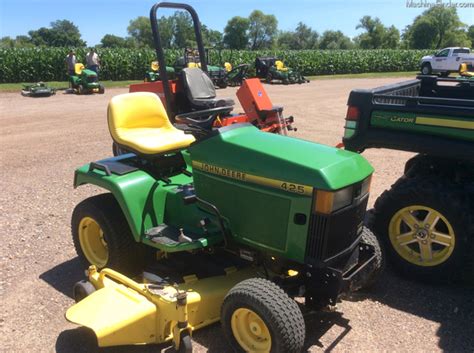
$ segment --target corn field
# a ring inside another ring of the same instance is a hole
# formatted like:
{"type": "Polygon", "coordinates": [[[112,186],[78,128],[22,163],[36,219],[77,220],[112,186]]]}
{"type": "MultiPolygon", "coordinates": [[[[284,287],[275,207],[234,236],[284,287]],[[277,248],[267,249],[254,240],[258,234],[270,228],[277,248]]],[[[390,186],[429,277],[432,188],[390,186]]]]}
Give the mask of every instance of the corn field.
{"type": "MultiPolygon", "coordinates": [[[[431,53],[426,50],[313,50],[291,51],[250,51],[210,50],[209,54],[211,64],[218,65],[226,61],[234,65],[245,63],[253,65],[257,56],[275,56],[283,60],[288,67],[296,68],[304,75],[346,74],[351,73],[380,72],[412,71],[419,70],[419,62],[422,56],[431,53]]],[[[68,52],[68,48],[41,48],[24,48],[0,49],[0,83],[51,81],[63,81],[67,79],[66,68],[64,60],[68,52]]],[[[98,53],[102,63],[99,75],[101,80],[141,80],[155,58],[155,52],[150,49],[116,49],[98,49],[98,53]]],[[[177,58],[184,53],[180,50],[166,50],[167,64],[171,66],[177,58]]],[[[76,55],[79,63],[85,61],[86,49],[76,49],[76,55]]]]}

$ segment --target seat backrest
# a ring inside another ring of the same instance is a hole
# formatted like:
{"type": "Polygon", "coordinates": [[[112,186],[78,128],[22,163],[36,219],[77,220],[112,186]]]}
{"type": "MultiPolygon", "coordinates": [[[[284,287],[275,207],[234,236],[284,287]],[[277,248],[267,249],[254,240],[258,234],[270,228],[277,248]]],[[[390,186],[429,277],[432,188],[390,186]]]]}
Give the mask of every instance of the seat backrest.
{"type": "Polygon", "coordinates": [[[183,80],[185,87],[186,93],[188,98],[192,103],[194,100],[205,99],[212,99],[216,97],[216,93],[214,85],[212,81],[206,73],[199,68],[186,68],[182,70],[183,80]]]}
{"type": "Polygon", "coordinates": [[[116,138],[123,129],[155,128],[159,128],[172,125],[168,118],[166,111],[161,101],[156,94],[148,92],[135,92],[114,96],[111,100],[108,106],[108,124],[110,133],[113,139],[117,140],[116,138]]]}
{"type": "Polygon", "coordinates": [[[81,75],[82,71],[85,69],[84,65],[81,63],[76,63],[74,67],[75,69],[75,74],[77,75],[81,75]]]}

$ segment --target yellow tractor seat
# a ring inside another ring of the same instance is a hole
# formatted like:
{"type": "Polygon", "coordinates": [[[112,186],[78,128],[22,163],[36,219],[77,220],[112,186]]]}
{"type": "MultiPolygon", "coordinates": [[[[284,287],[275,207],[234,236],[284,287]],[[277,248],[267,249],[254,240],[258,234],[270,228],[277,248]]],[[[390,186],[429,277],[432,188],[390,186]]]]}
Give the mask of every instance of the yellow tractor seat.
{"type": "Polygon", "coordinates": [[[82,71],[86,68],[85,67],[82,63],[76,63],[74,67],[75,71],[76,76],[77,75],[81,75],[82,71]]]}
{"type": "Polygon", "coordinates": [[[158,61],[152,61],[150,66],[152,71],[157,72],[159,71],[159,65],[158,61]]]}
{"type": "Polygon", "coordinates": [[[156,94],[148,92],[138,92],[118,95],[112,98],[108,107],[108,124],[110,133],[114,141],[119,145],[141,154],[150,155],[163,154],[173,152],[187,148],[196,139],[191,135],[185,134],[184,132],[175,128],[169,120],[165,109],[161,101],[156,94]]]}
{"type": "Polygon", "coordinates": [[[468,77],[474,77],[474,72],[470,71],[469,72],[468,65],[466,63],[462,63],[460,66],[459,72],[461,76],[468,77]]]}
{"type": "Polygon", "coordinates": [[[288,69],[289,68],[285,67],[284,63],[282,61],[278,60],[275,63],[276,69],[279,71],[287,71],[288,69]]]}

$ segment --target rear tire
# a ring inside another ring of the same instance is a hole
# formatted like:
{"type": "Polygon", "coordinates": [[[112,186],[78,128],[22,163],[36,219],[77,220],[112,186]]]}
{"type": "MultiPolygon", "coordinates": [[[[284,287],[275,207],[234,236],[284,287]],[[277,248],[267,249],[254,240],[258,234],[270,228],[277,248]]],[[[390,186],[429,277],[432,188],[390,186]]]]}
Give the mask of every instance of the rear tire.
{"type": "Polygon", "coordinates": [[[84,94],[84,87],[82,85],[78,85],[76,89],[77,94],[81,95],[84,94]]]}
{"type": "Polygon", "coordinates": [[[424,75],[430,75],[432,73],[432,69],[431,64],[427,63],[426,63],[422,65],[421,69],[421,73],[424,75]]]}
{"type": "Polygon", "coordinates": [[[302,351],[305,339],[305,323],[301,312],[296,302],[287,295],[282,289],[272,282],[261,278],[252,278],[239,283],[230,290],[223,302],[221,312],[221,321],[224,333],[233,350],[237,352],[251,351],[258,347],[263,351],[267,351],[275,353],[294,353],[302,351]]]}
{"type": "Polygon", "coordinates": [[[421,177],[400,178],[389,191],[385,191],[376,201],[374,209],[374,230],[384,246],[388,257],[398,271],[409,277],[434,282],[443,282],[460,279],[469,276],[468,262],[472,247],[474,232],[473,221],[470,217],[470,207],[467,193],[457,185],[445,179],[426,176],[421,177]]]}
{"type": "Polygon", "coordinates": [[[105,92],[105,87],[101,84],[99,85],[99,89],[98,93],[100,94],[104,94],[105,92]]]}
{"type": "Polygon", "coordinates": [[[128,223],[118,203],[112,194],[108,193],[94,196],[84,200],[76,206],[73,212],[71,223],[73,240],[76,251],[84,266],[87,267],[94,264],[99,269],[107,267],[123,272],[129,275],[134,275],[143,269],[145,257],[143,245],[136,243],[133,237],[128,223]]]}

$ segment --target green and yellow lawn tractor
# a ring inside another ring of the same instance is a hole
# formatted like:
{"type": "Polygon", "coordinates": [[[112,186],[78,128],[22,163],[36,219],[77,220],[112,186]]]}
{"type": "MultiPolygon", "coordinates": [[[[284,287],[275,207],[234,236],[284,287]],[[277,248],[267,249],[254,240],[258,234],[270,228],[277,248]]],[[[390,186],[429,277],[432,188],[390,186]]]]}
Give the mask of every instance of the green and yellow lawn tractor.
{"type": "MultiPolygon", "coordinates": [[[[192,352],[191,336],[193,331],[219,321],[230,346],[236,351],[259,352],[300,352],[303,348],[305,337],[304,312],[335,304],[341,294],[373,284],[382,268],[382,256],[376,237],[363,226],[373,168],[358,154],[306,141],[261,131],[251,124],[237,124],[213,130],[214,120],[229,107],[210,108],[208,119],[195,119],[195,112],[176,115],[180,130],[170,122],[158,96],[148,91],[113,96],[108,108],[108,127],[114,142],[131,153],[86,164],[75,171],[74,186],[89,184],[105,189],[107,193],[88,198],[76,206],[71,221],[74,245],[83,264],[88,267],[86,280],[77,283],[73,290],[77,303],[65,313],[69,321],[88,327],[94,332],[100,347],[170,342],[181,352],[192,352]],[[294,299],[298,297],[304,301],[303,311],[294,299]]],[[[160,3],[153,6],[150,16],[155,16],[159,7],[178,7],[194,12],[189,5],[160,3]]]]}
{"type": "Polygon", "coordinates": [[[104,86],[98,82],[98,78],[97,73],[89,69],[85,69],[84,65],[80,63],[75,63],[75,75],[71,75],[69,78],[70,87],[78,94],[86,94],[95,93],[104,94],[105,90],[104,86]]]}
{"type": "Polygon", "coordinates": [[[284,65],[283,61],[278,60],[274,57],[257,57],[255,62],[256,74],[258,78],[264,79],[268,83],[273,83],[275,80],[280,81],[284,84],[293,84],[297,83],[300,84],[310,82],[306,78],[302,76],[299,72],[293,69],[289,68],[284,65]]]}
{"type": "MultiPolygon", "coordinates": [[[[150,70],[145,74],[145,78],[144,81],[147,82],[154,82],[160,80],[159,65],[158,61],[153,61],[150,66],[150,70]]],[[[166,69],[168,76],[169,79],[174,79],[175,77],[175,70],[173,67],[167,66],[166,65],[166,69]]]]}

